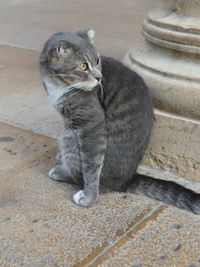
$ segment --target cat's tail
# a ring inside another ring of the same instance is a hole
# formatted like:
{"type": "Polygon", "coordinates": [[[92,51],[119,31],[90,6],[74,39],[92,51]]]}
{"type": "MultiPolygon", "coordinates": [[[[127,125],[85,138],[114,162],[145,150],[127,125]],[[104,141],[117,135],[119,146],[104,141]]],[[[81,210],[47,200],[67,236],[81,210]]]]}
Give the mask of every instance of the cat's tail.
{"type": "Polygon", "coordinates": [[[188,210],[196,214],[200,214],[200,194],[193,192],[193,191],[171,181],[166,181],[158,179],[152,178],[153,177],[138,174],[136,175],[135,175],[131,183],[129,183],[128,187],[130,191],[135,193],[141,195],[141,194],[156,200],[175,206],[179,208],[188,210]]]}

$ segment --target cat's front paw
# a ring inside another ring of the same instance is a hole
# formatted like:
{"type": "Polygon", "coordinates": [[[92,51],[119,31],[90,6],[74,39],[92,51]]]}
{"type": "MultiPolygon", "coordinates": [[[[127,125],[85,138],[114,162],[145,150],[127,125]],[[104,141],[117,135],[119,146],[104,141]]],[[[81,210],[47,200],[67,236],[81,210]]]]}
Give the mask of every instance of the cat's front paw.
{"type": "Polygon", "coordinates": [[[91,206],[92,205],[96,202],[97,198],[98,197],[94,197],[90,196],[92,197],[85,195],[85,194],[83,190],[81,190],[79,191],[73,195],[73,201],[78,205],[85,207],[91,206]]]}

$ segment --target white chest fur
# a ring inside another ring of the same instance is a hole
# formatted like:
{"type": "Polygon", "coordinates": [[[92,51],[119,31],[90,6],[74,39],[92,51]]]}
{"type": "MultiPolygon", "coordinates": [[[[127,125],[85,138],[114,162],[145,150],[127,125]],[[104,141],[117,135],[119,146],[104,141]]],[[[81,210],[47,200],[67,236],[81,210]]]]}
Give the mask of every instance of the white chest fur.
{"type": "Polygon", "coordinates": [[[45,78],[43,78],[43,81],[47,90],[48,95],[48,99],[50,103],[54,106],[56,106],[57,103],[59,98],[69,90],[68,87],[57,86],[52,83],[52,82],[45,78]]]}
{"type": "Polygon", "coordinates": [[[65,94],[73,91],[74,88],[87,91],[92,91],[98,83],[96,79],[91,80],[93,81],[87,82],[79,82],[74,84],[70,86],[57,86],[51,82],[48,78],[43,78],[43,82],[47,90],[48,95],[48,99],[51,104],[55,107],[56,107],[58,101],[60,97],[61,97],[65,94]]]}

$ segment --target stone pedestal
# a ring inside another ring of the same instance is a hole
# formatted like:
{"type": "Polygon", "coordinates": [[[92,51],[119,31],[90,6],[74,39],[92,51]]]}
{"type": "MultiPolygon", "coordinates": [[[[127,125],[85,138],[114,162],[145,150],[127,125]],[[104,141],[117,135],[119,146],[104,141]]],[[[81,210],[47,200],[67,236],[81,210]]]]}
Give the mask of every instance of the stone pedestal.
{"type": "Polygon", "coordinates": [[[142,76],[150,88],[155,108],[163,112],[156,112],[157,120],[149,148],[144,159],[144,163],[167,169],[183,177],[200,180],[200,77],[200,0],[162,0],[160,6],[148,14],[144,21],[143,30],[144,41],[134,47],[131,51],[127,53],[124,59],[125,64],[126,64],[142,76]]]}

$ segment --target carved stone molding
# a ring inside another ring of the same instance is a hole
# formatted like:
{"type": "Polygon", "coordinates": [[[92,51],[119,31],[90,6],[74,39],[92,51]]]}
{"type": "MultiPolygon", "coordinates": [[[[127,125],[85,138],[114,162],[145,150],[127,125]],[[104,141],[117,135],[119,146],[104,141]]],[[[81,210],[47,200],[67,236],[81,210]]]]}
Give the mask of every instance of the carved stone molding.
{"type": "Polygon", "coordinates": [[[135,47],[125,56],[124,61],[127,65],[140,74],[145,80],[151,91],[155,107],[159,109],[194,119],[200,120],[200,0],[162,0],[159,7],[148,14],[144,21],[143,28],[143,34],[145,41],[135,47]]]}

